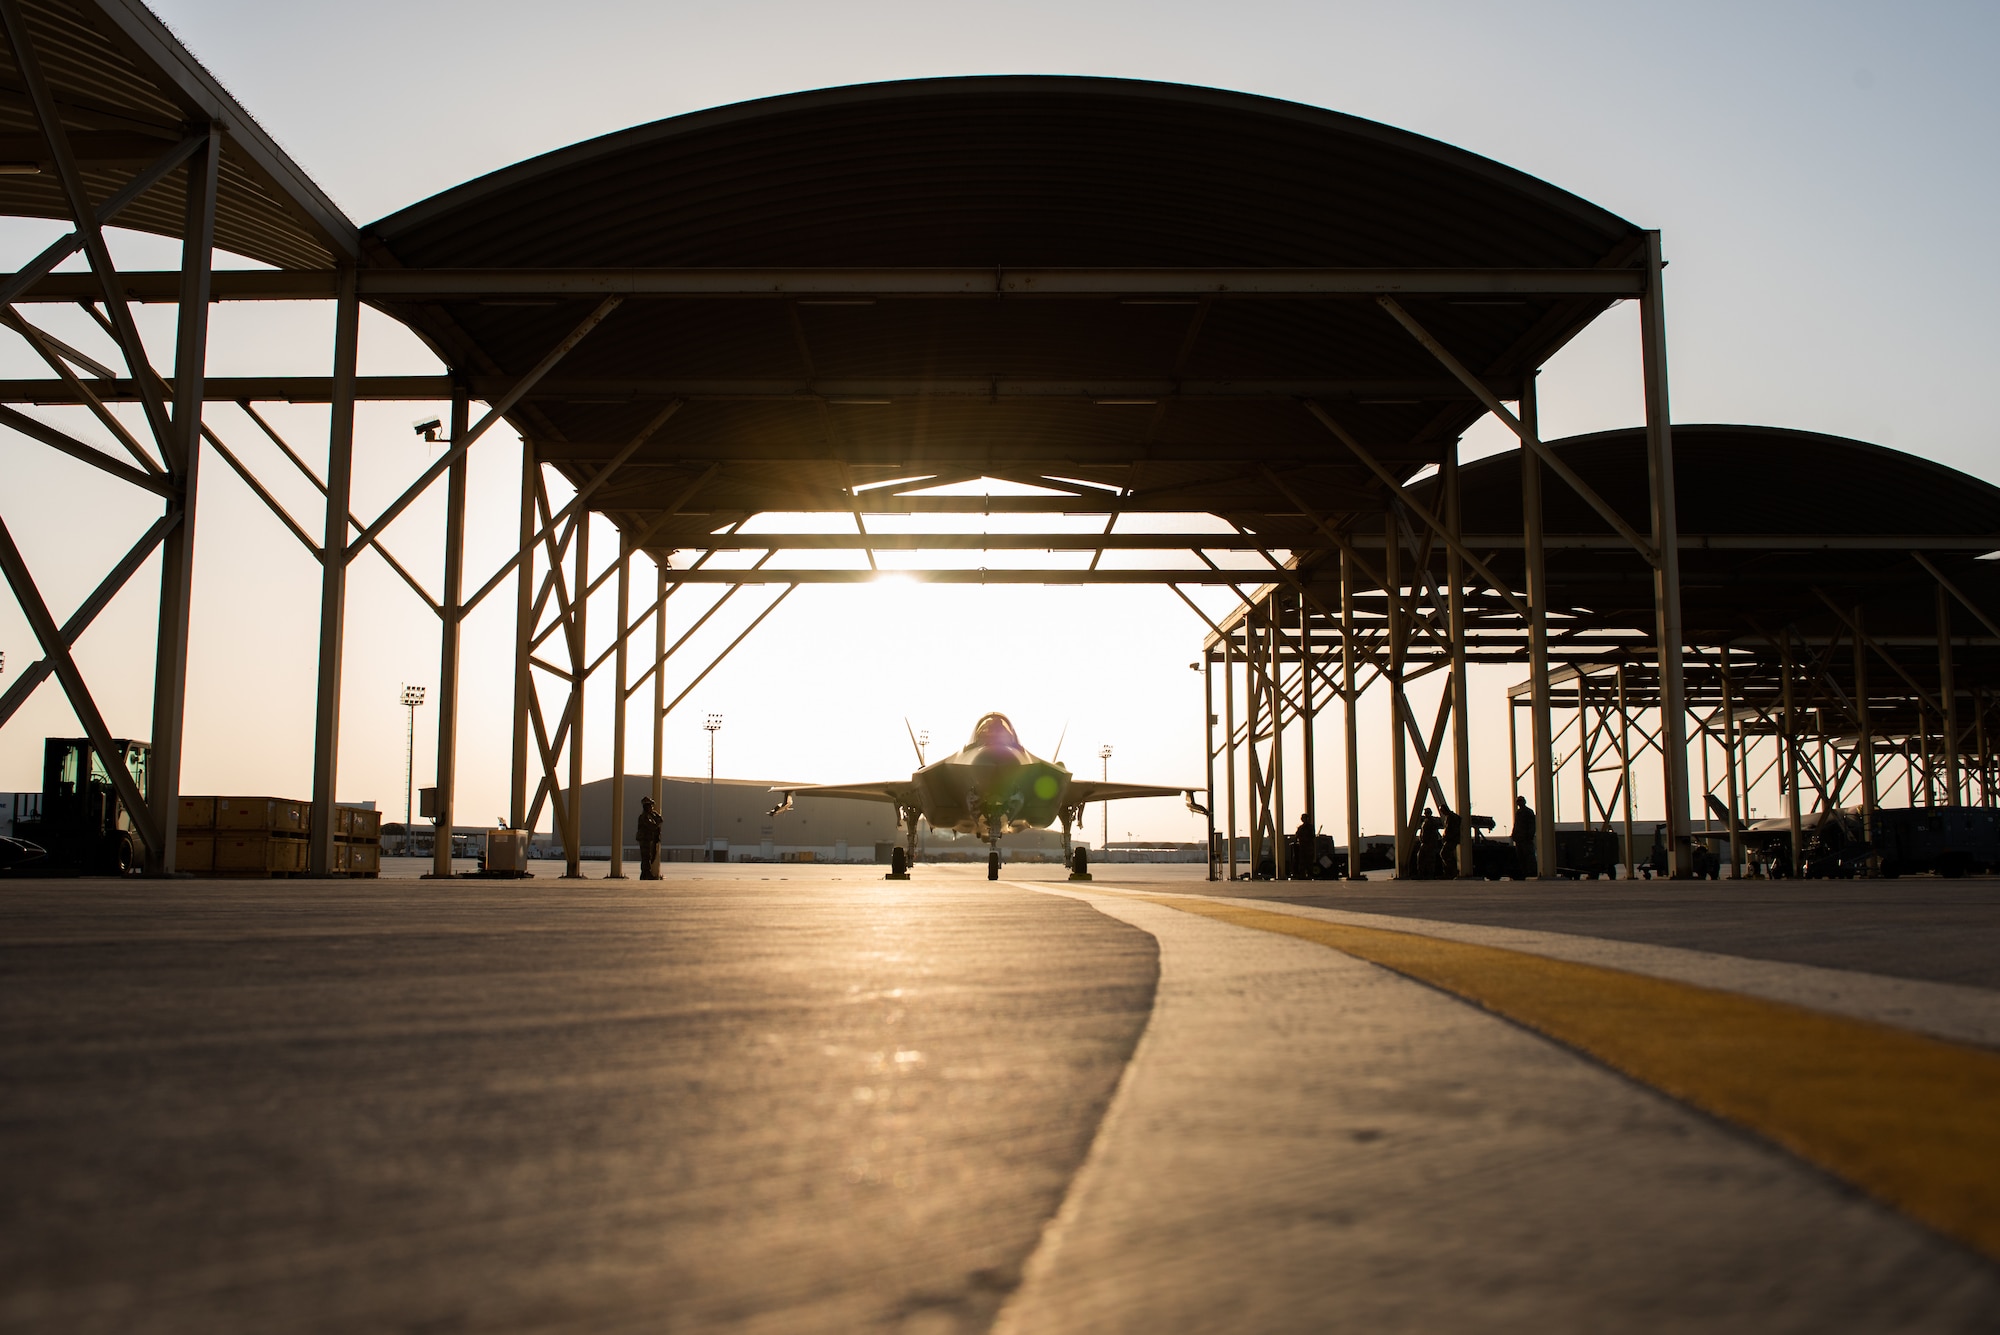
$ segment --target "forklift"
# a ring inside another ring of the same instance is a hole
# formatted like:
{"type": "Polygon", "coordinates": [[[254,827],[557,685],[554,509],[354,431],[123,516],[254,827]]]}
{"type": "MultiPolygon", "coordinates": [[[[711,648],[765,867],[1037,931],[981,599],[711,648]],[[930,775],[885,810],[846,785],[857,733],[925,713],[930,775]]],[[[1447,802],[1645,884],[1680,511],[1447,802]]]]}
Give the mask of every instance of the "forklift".
{"type": "MultiPolygon", "coordinates": [[[[48,738],[45,742],[45,762],[39,819],[15,821],[13,843],[27,845],[25,856],[6,869],[37,875],[137,875],[144,867],[144,845],[106,767],[106,757],[86,738],[48,738]]],[[[114,739],[115,763],[126,764],[141,797],[149,797],[149,743],[114,739]]]]}

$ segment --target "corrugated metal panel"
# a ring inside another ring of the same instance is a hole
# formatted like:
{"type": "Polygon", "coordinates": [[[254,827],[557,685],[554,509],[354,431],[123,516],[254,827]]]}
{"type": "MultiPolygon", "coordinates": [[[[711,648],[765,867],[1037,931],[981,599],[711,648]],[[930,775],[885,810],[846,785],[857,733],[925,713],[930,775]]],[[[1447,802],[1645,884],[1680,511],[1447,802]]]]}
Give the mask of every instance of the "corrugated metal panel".
{"type": "MultiPolygon", "coordinates": [[[[226,136],[220,175],[216,239],[223,250],[282,268],[323,269],[358,250],[354,228],[148,10],[127,0],[23,0],[22,9],[37,56],[75,145],[89,196],[100,202],[184,136],[187,126],[212,115],[225,125],[226,136]]],[[[44,162],[40,175],[0,175],[0,214],[66,219],[68,211],[11,50],[0,40],[0,136],[9,140],[9,160],[44,162]]],[[[186,173],[177,169],[121,213],[115,225],[177,238],[182,230],[186,173]]]]}

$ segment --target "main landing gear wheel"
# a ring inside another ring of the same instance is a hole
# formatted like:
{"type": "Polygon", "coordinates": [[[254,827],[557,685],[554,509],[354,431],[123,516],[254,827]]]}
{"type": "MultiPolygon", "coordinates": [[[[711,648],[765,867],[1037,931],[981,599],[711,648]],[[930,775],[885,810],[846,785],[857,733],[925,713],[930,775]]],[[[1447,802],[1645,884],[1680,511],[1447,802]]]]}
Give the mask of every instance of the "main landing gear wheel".
{"type": "Polygon", "coordinates": [[[1001,863],[1000,855],[997,850],[989,851],[989,857],[987,867],[987,878],[991,881],[998,879],[1001,863]]]}

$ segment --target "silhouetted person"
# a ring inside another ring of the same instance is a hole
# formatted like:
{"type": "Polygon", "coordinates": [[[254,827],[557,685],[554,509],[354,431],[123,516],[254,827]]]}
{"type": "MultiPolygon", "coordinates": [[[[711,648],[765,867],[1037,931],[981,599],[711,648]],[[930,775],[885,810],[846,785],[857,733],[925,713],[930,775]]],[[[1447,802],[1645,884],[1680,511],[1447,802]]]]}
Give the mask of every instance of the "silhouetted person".
{"type": "Polygon", "coordinates": [[[1316,839],[1311,813],[1303,813],[1293,840],[1295,851],[1290,871],[1293,877],[1311,879],[1317,875],[1316,856],[1316,839]]]}
{"type": "Polygon", "coordinates": [[[1516,853],[1517,878],[1532,878],[1540,874],[1536,843],[1536,814],[1523,797],[1517,797],[1513,826],[1510,833],[1516,853]]]}
{"type": "Polygon", "coordinates": [[[1460,845],[1463,829],[1463,820],[1458,812],[1448,809],[1445,814],[1442,856],[1444,874],[1447,878],[1456,879],[1461,875],[1460,858],[1460,845]]]}
{"type": "Polygon", "coordinates": [[[641,867],[640,880],[661,880],[660,863],[660,850],[663,820],[652,797],[642,797],[641,811],[637,819],[637,839],[640,851],[641,867]]]}
{"type": "Polygon", "coordinates": [[[1417,879],[1436,879],[1440,877],[1443,869],[1439,821],[1430,809],[1426,808],[1421,821],[1415,859],[1414,873],[1417,879]]]}

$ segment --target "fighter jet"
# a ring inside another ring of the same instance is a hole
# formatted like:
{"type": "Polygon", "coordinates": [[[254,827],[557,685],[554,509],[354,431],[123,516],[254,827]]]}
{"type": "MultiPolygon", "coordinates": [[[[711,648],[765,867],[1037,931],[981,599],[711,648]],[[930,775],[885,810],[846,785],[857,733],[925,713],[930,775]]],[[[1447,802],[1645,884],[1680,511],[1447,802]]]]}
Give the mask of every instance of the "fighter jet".
{"type": "Polygon", "coordinates": [[[948,757],[925,765],[919,748],[920,768],[907,779],[874,783],[773,788],[783,798],[770,814],[787,811],[799,795],[879,801],[894,805],[909,835],[905,848],[914,851],[918,819],[928,820],[933,829],[973,834],[989,844],[988,880],[999,878],[1001,837],[1062,822],[1064,863],[1071,861],[1071,826],[1091,802],[1184,794],[1190,811],[1207,814],[1195,801],[1195,788],[1078,780],[1060,763],[1035,757],[1023,745],[1008,717],[994,711],[978,719],[966,748],[948,757]]]}

